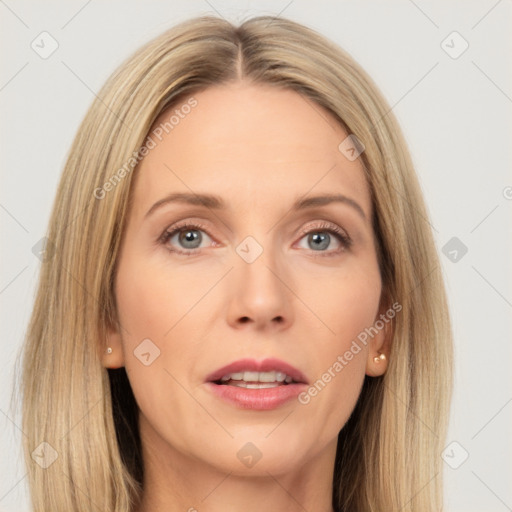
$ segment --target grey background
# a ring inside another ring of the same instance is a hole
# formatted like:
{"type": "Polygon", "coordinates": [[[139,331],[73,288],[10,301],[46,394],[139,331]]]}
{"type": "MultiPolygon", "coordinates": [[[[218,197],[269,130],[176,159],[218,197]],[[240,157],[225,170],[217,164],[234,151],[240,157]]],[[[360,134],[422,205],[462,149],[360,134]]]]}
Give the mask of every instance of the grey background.
{"type": "Polygon", "coordinates": [[[387,98],[404,131],[425,194],[449,294],[456,348],[456,382],[445,461],[446,511],[512,511],[512,445],[511,326],[512,298],[510,258],[511,244],[512,177],[511,172],[512,94],[511,1],[357,1],[190,1],[73,1],[47,2],[0,0],[0,42],[3,54],[0,68],[1,150],[0,227],[2,236],[0,282],[1,328],[0,393],[0,512],[28,512],[26,473],[21,460],[19,417],[10,407],[15,361],[31,310],[39,261],[31,249],[44,236],[59,177],[74,134],[93,97],[116,66],[141,44],[178,22],[199,14],[212,13],[236,22],[255,14],[278,14],[306,24],[340,44],[367,70],[387,98]],[[45,30],[59,43],[56,51],[44,60],[30,45],[40,44],[45,30]],[[455,59],[465,42],[452,32],[457,31],[470,46],[455,59]],[[461,258],[460,242],[468,248],[461,258]]]}

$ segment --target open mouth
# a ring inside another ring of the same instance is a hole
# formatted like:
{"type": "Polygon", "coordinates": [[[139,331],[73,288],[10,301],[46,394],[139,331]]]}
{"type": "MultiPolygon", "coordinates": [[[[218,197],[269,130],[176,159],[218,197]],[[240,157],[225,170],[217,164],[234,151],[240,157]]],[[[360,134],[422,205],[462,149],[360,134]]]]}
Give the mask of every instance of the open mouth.
{"type": "Polygon", "coordinates": [[[240,409],[249,409],[263,411],[277,408],[294,400],[307,384],[307,378],[301,371],[284,361],[274,358],[269,358],[262,361],[246,358],[231,363],[216,370],[206,377],[205,382],[209,391],[222,400],[240,409]]]}
{"type": "Polygon", "coordinates": [[[250,389],[265,389],[288,385],[296,382],[292,377],[283,372],[277,371],[258,372],[252,371],[239,372],[229,373],[223,376],[215,382],[215,384],[222,385],[233,386],[250,389]]]}

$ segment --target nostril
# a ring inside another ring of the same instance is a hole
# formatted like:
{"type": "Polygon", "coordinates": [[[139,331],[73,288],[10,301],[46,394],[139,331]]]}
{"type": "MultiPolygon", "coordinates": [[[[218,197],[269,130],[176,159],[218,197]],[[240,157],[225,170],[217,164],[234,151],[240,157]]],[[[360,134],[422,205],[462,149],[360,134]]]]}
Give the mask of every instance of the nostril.
{"type": "Polygon", "coordinates": [[[240,320],[242,323],[246,323],[250,321],[249,317],[245,316],[240,319],[240,320]]]}

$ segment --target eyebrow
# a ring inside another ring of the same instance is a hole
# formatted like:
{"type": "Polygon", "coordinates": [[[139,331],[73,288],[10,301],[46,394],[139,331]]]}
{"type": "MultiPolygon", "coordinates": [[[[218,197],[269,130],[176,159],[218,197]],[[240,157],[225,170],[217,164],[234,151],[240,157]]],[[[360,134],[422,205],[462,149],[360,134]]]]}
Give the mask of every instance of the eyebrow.
{"type": "MultiPolygon", "coordinates": [[[[154,203],[145,215],[145,219],[160,208],[168,204],[176,202],[186,203],[192,205],[203,206],[209,209],[222,210],[226,210],[226,203],[218,196],[210,194],[180,193],[171,193],[171,194],[154,203]]],[[[341,194],[329,194],[297,199],[290,209],[296,211],[318,206],[322,206],[334,203],[341,203],[352,207],[366,221],[366,216],[364,211],[360,205],[354,200],[341,194]]]]}

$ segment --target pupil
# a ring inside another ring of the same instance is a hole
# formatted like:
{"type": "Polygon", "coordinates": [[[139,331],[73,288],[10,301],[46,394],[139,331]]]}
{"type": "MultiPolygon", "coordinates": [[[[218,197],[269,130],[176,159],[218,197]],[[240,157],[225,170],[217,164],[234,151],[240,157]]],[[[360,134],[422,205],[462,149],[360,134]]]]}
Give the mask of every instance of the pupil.
{"type": "Polygon", "coordinates": [[[189,231],[182,232],[179,237],[181,242],[183,243],[185,248],[197,248],[201,241],[201,236],[198,230],[187,230],[189,231]],[[195,244],[198,240],[199,244],[195,244]]]}
{"type": "Polygon", "coordinates": [[[330,238],[329,234],[323,233],[313,233],[309,235],[309,240],[314,243],[313,244],[313,248],[316,250],[322,249],[326,249],[329,246],[330,238]]]}

